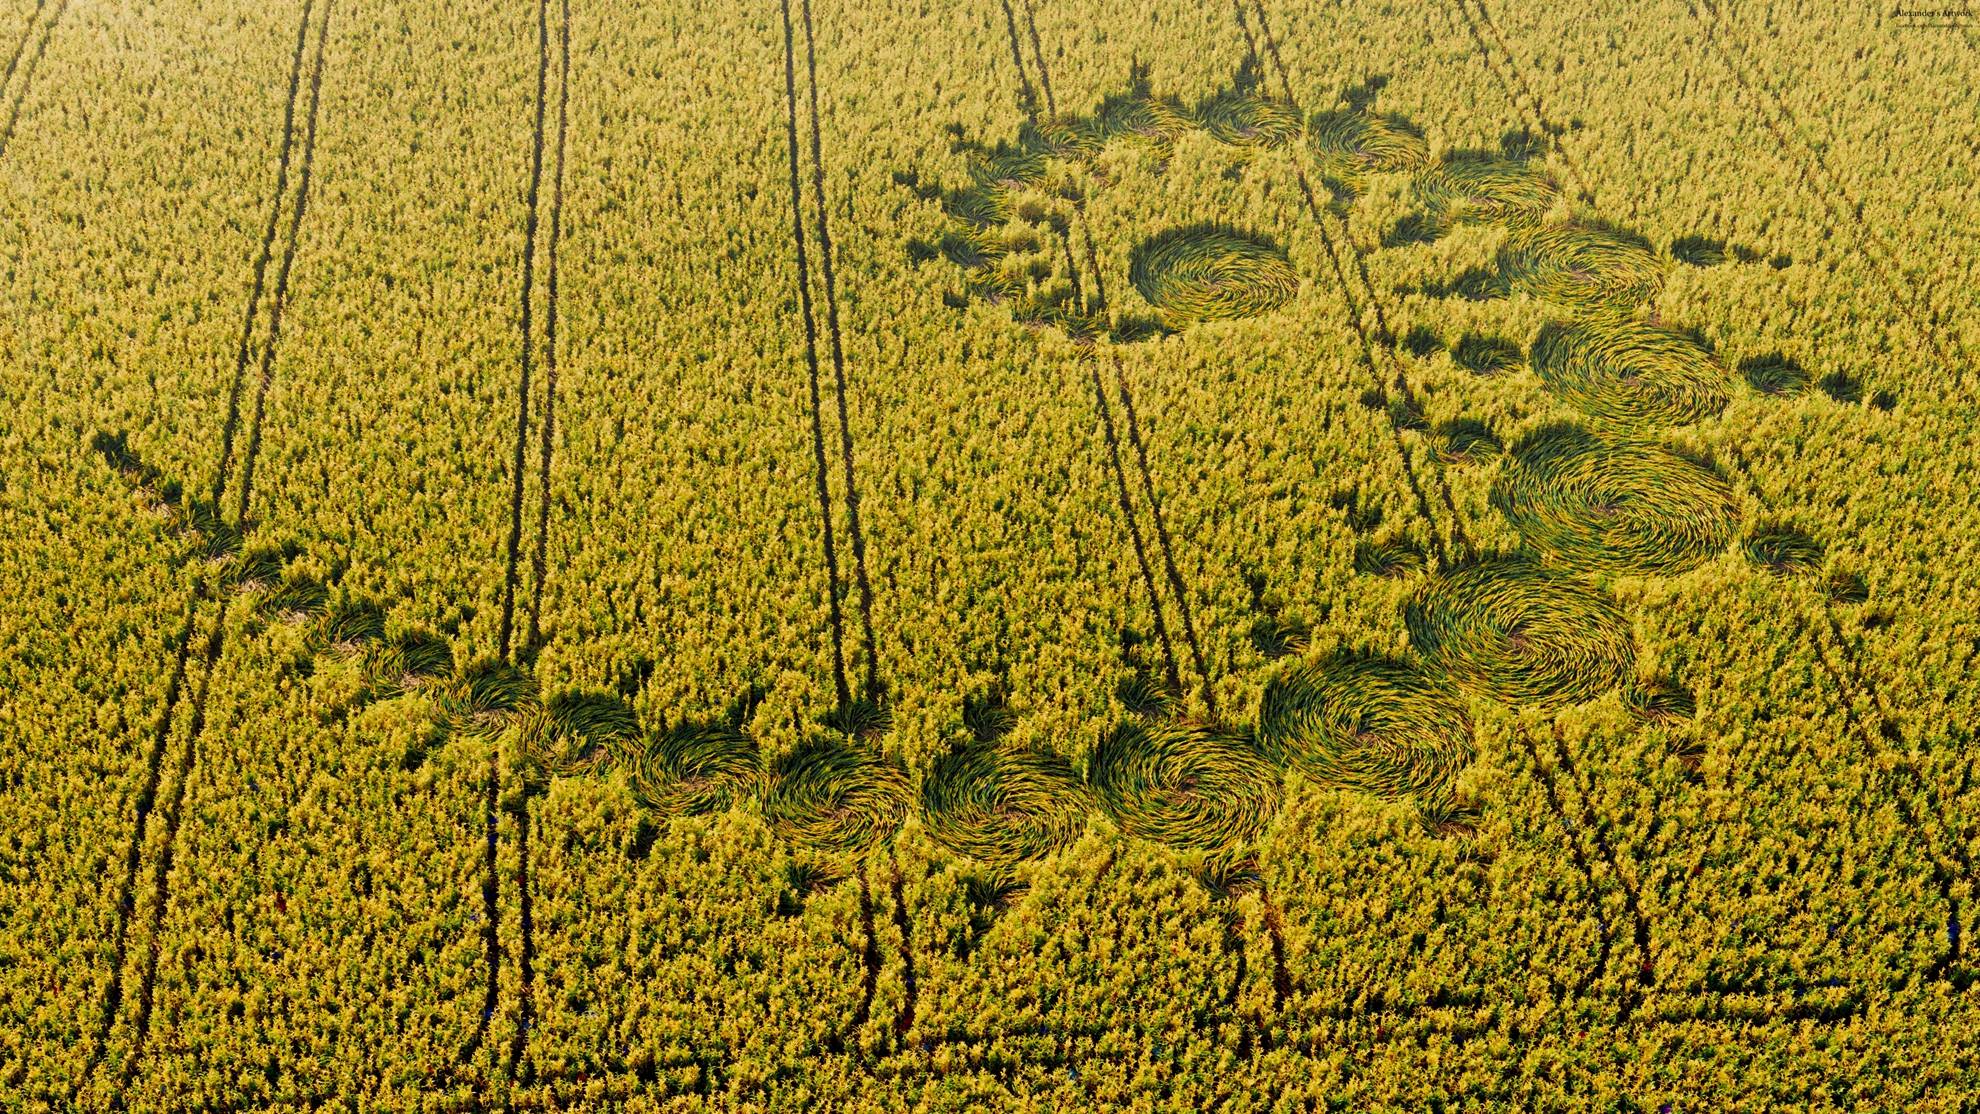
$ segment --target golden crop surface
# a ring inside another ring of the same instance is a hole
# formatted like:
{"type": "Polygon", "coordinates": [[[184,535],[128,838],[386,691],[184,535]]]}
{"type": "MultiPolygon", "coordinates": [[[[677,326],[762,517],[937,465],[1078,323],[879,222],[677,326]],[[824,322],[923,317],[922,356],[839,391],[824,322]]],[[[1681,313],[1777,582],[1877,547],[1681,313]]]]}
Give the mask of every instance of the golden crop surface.
{"type": "Polygon", "coordinates": [[[596,0],[0,0],[0,1111],[1973,1110],[1980,1101],[1980,681],[1980,17],[1794,0],[1311,2],[596,0]]]}

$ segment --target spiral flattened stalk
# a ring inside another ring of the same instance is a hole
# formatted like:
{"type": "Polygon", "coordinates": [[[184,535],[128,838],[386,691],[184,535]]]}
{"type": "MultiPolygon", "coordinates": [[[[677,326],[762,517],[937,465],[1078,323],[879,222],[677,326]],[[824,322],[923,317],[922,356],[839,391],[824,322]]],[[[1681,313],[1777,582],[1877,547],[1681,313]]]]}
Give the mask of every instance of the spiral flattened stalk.
{"type": "Polygon", "coordinates": [[[639,738],[623,740],[620,750],[628,784],[637,804],[663,815],[706,815],[723,811],[761,791],[764,772],[756,743],[741,731],[724,725],[687,724],[639,738]]]}
{"type": "Polygon", "coordinates": [[[872,754],[856,742],[813,737],[779,763],[763,804],[765,819],[786,838],[817,850],[832,852],[867,851],[892,835],[905,819],[910,798],[907,776],[900,768],[872,754]]]}
{"type": "Polygon", "coordinates": [[[1412,643],[1433,672],[1470,694],[1512,705],[1563,706],[1593,699],[1628,680],[1635,660],[1629,624],[1613,602],[1590,586],[1547,574],[1536,563],[1524,558],[1503,558],[1454,569],[1429,581],[1404,613],[1412,643]]]}
{"type": "Polygon", "coordinates": [[[1173,325],[1258,316],[1288,303],[1298,291],[1298,277],[1283,251],[1261,237],[1205,225],[1167,230],[1140,244],[1130,255],[1129,281],[1173,325]]]}
{"type": "Polygon", "coordinates": [[[1512,287],[1544,300],[1578,311],[1633,307],[1655,296],[1663,280],[1664,264],[1641,238],[1588,223],[1517,227],[1499,251],[1498,266],[1512,287]]]}
{"type": "Polygon", "coordinates": [[[1717,415],[1727,403],[1727,371],[1698,341],[1676,330],[1615,315],[1602,315],[1569,325],[1551,324],[1543,329],[1533,345],[1529,363],[1554,393],[1599,421],[1623,425],[1682,425],[1717,415]]]}
{"type": "Polygon", "coordinates": [[[1366,792],[1389,800],[1415,800],[1430,808],[1450,799],[1452,781],[1473,758],[1472,727],[1454,692],[1410,664],[1379,658],[1339,654],[1320,660],[1301,661],[1282,671],[1266,686],[1259,707],[1259,738],[1262,751],[1275,761],[1301,769],[1325,785],[1366,792]]]}
{"type": "Polygon", "coordinates": [[[1531,545],[1554,561],[1576,569],[1670,575],[1697,567],[1728,546],[1736,528],[1736,505],[1729,486],[1709,470],[1650,444],[1606,440],[1577,427],[1560,425],[1540,428],[1513,447],[1492,492],[1492,502],[1531,545]]]}
{"type": "Polygon", "coordinates": [[[1195,117],[1205,131],[1218,142],[1237,147],[1267,149],[1280,147],[1296,139],[1302,130],[1298,112],[1283,102],[1248,92],[1229,90],[1199,105],[1195,117]]]}
{"type": "Polygon", "coordinates": [[[1087,780],[1101,809],[1125,834],[1184,850],[1210,850],[1236,846],[1256,836],[1277,807],[1280,791],[1277,771],[1249,737],[1191,721],[1125,722],[1103,737],[1091,756],[1087,780]]]}
{"type": "Polygon", "coordinates": [[[1325,169],[1351,173],[1362,171],[1381,172],[1402,172],[1416,170],[1429,162],[1428,144],[1419,131],[1397,117],[1374,115],[1360,111],[1337,111],[1316,115],[1308,132],[1311,147],[1325,169]]]}
{"type": "Polygon", "coordinates": [[[1445,229],[1468,223],[1500,223],[1517,226],[1539,222],[1560,196],[1559,187],[1545,171],[1520,161],[1470,156],[1448,156],[1415,179],[1414,194],[1435,227],[1445,229]]]}
{"type": "Polygon", "coordinates": [[[951,851],[990,863],[1007,864],[1041,858],[1069,845],[1083,832],[1086,821],[1086,796],[1070,765],[1058,756],[1031,751],[1009,752],[986,746],[975,746],[936,761],[922,787],[924,819],[933,838],[951,851]]]}

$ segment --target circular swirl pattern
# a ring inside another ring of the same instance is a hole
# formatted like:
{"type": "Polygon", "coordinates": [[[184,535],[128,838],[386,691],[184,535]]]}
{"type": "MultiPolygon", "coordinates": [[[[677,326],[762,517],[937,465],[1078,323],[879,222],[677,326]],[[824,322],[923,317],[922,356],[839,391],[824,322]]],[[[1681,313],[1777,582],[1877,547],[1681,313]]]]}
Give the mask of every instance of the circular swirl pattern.
{"type": "Polygon", "coordinates": [[[1126,834],[1181,849],[1213,849],[1234,846],[1256,836],[1276,808],[1280,791],[1276,770],[1249,738],[1192,721],[1125,722],[1103,737],[1091,756],[1087,780],[1102,810],[1126,834]]]}
{"type": "Polygon", "coordinates": [[[1297,137],[1302,129],[1298,112],[1286,103],[1250,93],[1228,90],[1198,106],[1196,117],[1203,129],[1219,142],[1231,146],[1266,149],[1279,147],[1297,137]]]}
{"type": "Polygon", "coordinates": [[[1549,576],[1530,559],[1511,557],[1458,568],[1430,580],[1406,609],[1405,617],[1412,643],[1434,670],[1468,693],[1506,703],[1555,707],[1587,701],[1625,682],[1634,663],[1634,648],[1626,619],[1612,601],[1591,587],[1575,581],[1549,576]]]}
{"type": "Polygon", "coordinates": [[[1283,251],[1262,238],[1224,228],[1202,225],[1164,231],[1139,245],[1130,255],[1129,277],[1136,290],[1172,324],[1251,317],[1270,312],[1291,300],[1298,291],[1298,277],[1283,251]]]}
{"type": "Polygon", "coordinates": [[[1736,506],[1727,483],[1706,469],[1654,445],[1606,441],[1574,426],[1548,426],[1531,433],[1512,449],[1492,491],[1491,501],[1530,544],[1551,558],[1578,569],[1669,575],[1695,568],[1726,548],[1735,532],[1736,506]]]}
{"type": "Polygon", "coordinates": [[[1314,151],[1325,163],[1353,170],[1379,171],[1409,171],[1428,162],[1428,143],[1416,129],[1395,117],[1371,115],[1360,111],[1338,111],[1321,114],[1314,120],[1310,135],[1314,151]]]}
{"type": "Polygon", "coordinates": [[[1084,792],[1069,764],[1058,756],[1035,752],[1003,752],[979,745],[936,761],[922,787],[924,818],[932,837],[951,851],[990,863],[1012,863],[1040,858],[1066,846],[1079,837],[1086,823],[1084,792]]]}
{"type": "Polygon", "coordinates": [[[1498,252],[1498,266],[1512,287],[1549,302],[1582,310],[1635,306],[1653,297],[1663,281],[1663,264],[1642,239],[1595,225],[1572,223],[1517,228],[1498,252]]]}
{"type": "Polygon", "coordinates": [[[1596,419],[1625,424],[1687,424],[1718,414],[1727,403],[1727,373],[1711,353],[1691,337],[1675,330],[1610,314],[1569,325],[1551,324],[1543,328],[1533,346],[1529,362],[1543,381],[1558,395],[1596,419]]]}
{"type": "Polygon", "coordinates": [[[774,828],[795,842],[823,851],[854,852],[867,850],[893,834],[905,818],[910,797],[906,773],[854,744],[814,737],[781,762],[763,804],[765,817],[774,828]]]}
{"type": "Polygon", "coordinates": [[[1274,761],[1299,767],[1325,784],[1365,792],[1391,800],[1445,801],[1453,778],[1472,760],[1472,728],[1462,707],[1450,692],[1409,664],[1379,658],[1338,654],[1323,660],[1299,662],[1280,672],[1264,689],[1258,715],[1260,746],[1274,761]]]}
{"type": "Polygon", "coordinates": [[[623,740],[622,750],[629,788],[639,805],[664,815],[704,815],[722,811],[759,791],[762,783],[761,759],[756,743],[744,733],[724,725],[685,724],[646,738],[623,740]]]}
{"type": "Polygon", "coordinates": [[[437,701],[438,713],[448,729],[454,733],[473,736],[497,735],[537,702],[537,687],[534,677],[527,671],[492,657],[485,657],[470,663],[450,680],[437,701]]]}
{"type": "Polygon", "coordinates": [[[1418,178],[1414,184],[1415,199],[1424,206],[1434,224],[1446,228],[1465,223],[1504,223],[1517,225],[1538,221],[1555,202],[1560,190],[1549,174],[1524,162],[1469,154],[1448,156],[1418,178]]]}

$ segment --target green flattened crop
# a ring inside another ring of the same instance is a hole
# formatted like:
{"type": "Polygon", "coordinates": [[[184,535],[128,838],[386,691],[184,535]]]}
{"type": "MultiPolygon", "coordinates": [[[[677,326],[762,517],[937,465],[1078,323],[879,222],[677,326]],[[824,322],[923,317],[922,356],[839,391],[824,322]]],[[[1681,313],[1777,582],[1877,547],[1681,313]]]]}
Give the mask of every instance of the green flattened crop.
{"type": "Polygon", "coordinates": [[[1414,194],[1435,227],[1445,229],[1468,223],[1502,223],[1514,226],[1531,224],[1541,219],[1560,196],[1559,187],[1545,171],[1521,161],[1470,154],[1448,155],[1415,179],[1414,194]]]}
{"type": "Polygon", "coordinates": [[[620,750],[629,788],[639,805],[663,815],[703,815],[721,812],[759,792],[764,780],[757,744],[742,732],[724,725],[684,724],[643,738],[622,740],[620,750]]]}
{"type": "Polygon", "coordinates": [[[1664,264],[1642,238],[1593,224],[1571,223],[1527,226],[1515,229],[1498,254],[1498,266],[1512,288],[1555,304],[1582,311],[1607,307],[1630,308],[1653,297],[1662,283],[1664,264]]]}
{"type": "Polygon", "coordinates": [[[1213,139],[1231,146],[1266,149],[1280,147],[1300,136],[1301,126],[1297,111],[1283,102],[1248,92],[1228,90],[1198,105],[1195,116],[1199,124],[1213,139]]]}
{"type": "Polygon", "coordinates": [[[1706,469],[1653,445],[1605,440],[1574,426],[1554,425],[1532,432],[1512,448],[1492,492],[1492,502],[1532,546],[1551,559],[1576,569],[1668,575],[1696,567],[1724,549],[1733,538],[1737,509],[1727,483],[1706,469]]]}
{"type": "Polygon", "coordinates": [[[1716,415],[1726,406],[1728,373],[1707,349],[1683,332],[1617,315],[1602,315],[1570,325],[1551,324],[1542,329],[1532,348],[1529,364],[1554,393],[1599,421],[1620,424],[1683,425],[1716,415]]]}
{"type": "Polygon", "coordinates": [[[1298,767],[1326,785],[1366,792],[1387,799],[1433,803],[1448,800],[1452,780],[1470,762],[1473,752],[1470,722],[1453,693],[1409,664],[1380,658],[1339,654],[1320,660],[1301,661],[1281,671],[1264,689],[1258,715],[1260,746],[1276,762],[1298,767]]]}
{"type": "Polygon", "coordinates": [[[538,698],[536,681],[531,673],[489,656],[472,662],[454,676],[440,692],[437,707],[440,719],[450,732],[457,735],[488,737],[499,734],[535,706],[538,698]]]}
{"type": "Polygon", "coordinates": [[[1130,254],[1129,279],[1140,293],[1172,325],[1257,316],[1281,307],[1297,294],[1298,278],[1284,252],[1262,237],[1213,226],[1194,226],[1165,231],[1142,243],[1130,254]]]}
{"type": "Polygon", "coordinates": [[[1375,115],[1360,111],[1338,111],[1316,115],[1309,130],[1311,147],[1326,171],[1350,174],[1361,171],[1410,171],[1421,167],[1429,160],[1428,144],[1417,129],[1396,117],[1375,115]]]}
{"type": "Polygon", "coordinates": [[[952,851],[986,862],[1005,864],[1041,858],[1070,844],[1083,831],[1086,821],[1086,795],[1069,764],[1058,756],[1035,752],[1010,752],[979,744],[936,761],[921,789],[924,818],[932,838],[952,851]]]}
{"type": "Polygon", "coordinates": [[[1622,684],[1632,674],[1634,648],[1627,620],[1609,598],[1583,583],[1551,575],[1529,558],[1499,558],[1453,570],[1429,581],[1406,609],[1405,617],[1412,643],[1434,672],[1468,693],[1512,705],[1563,706],[1590,700],[1622,684]]]}
{"type": "Polygon", "coordinates": [[[1100,807],[1125,834],[1184,850],[1209,850],[1236,846],[1258,835],[1276,808],[1279,795],[1278,773],[1249,737],[1199,723],[1177,720],[1122,723],[1102,738],[1091,757],[1087,780],[1100,807]]]}
{"type": "Polygon", "coordinates": [[[797,843],[824,852],[858,852],[870,850],[895,833],[907,814],[910,797],[907,777],[899,767],[879,758],[857,742],[816,736],[779,763],[763,803],[765,818],[779,833],[797,843]]]}

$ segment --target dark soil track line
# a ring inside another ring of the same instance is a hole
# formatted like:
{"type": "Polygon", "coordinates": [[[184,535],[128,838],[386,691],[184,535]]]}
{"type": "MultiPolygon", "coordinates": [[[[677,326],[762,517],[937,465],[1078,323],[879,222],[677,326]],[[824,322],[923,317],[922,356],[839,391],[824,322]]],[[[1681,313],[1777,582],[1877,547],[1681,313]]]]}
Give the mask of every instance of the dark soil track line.
{"type": "MultiPolygon", "coordinates": [[[[568,0],[560,0],[558,43],[558,92],[546,264],[546,303],[544,316],[543,403],[538,474],[538,521],[531,560],[532,582],[524,647],[532,655],[541,645],[540,617],[547,574],[547,552],[551,506],[550,482],[558,379],[557,340],[559,263],[568,106],[570,17],[568,0]]],[[[513,1083],[524,1060],[537,1012],[534,994],[535,955],[529,839],[531,822],[529,797],[526,792],[516,813],[518,837],[515,885],[518,897],[518,1020],[507,1055],[505,1077],[513,1083]]]]}
{"type": "Polygon", "coordinates": [[[183,695],[188,662],[194,638],[197,605],[205,594],[203,583],[187,598],[176,643],[174,663],[146,759],[146,771],[136,799],[135,816],[124,859],[124,873],[117,892],[110,978],[103,997],[98,1025],[92,1036],[83,1071],[77,1082],[78,1088],[93,1075],[101,1060],[123,998],[123,970],[127,955],[128,928],[135,913],[135,890],[149,818],[153,811],[165,753],[177,707],[183,695]]]}
{"type": "Polygon", "coordinates": [[[1087,358],[1088,366],[1109,459],[1116,483],[1118,501],[1150,602],[1155,631],[1162,648],[1166,675],[1171,691],[1178,693],[1183,691],[1180,671],[1145,542],[1136,520],[1123,464],[1115,424],[1096,360],[1087,358]]]}
{"type": "Polygon", "coordinates": [[[892,869],[890,884],[893,917],[896,929],[900,937],[903,966],[904,1000],[895,1021],[897,1042],[905,1042],[914,1024],[918,999],[918,988],[911,920],[904,899],[904,882],[899,861],[890,850],[892,869]]]}
{"type": "MultiPolygon", "coordinates": [[[[125,1089],[142,1056],[150,1022],[159,943],[171,897],[171,871],[187,788],[196,770],[197,749],[205,726],[211,681],[224,653],[229,596],[220,595],[201,655],[202,675],[191,708],[186,740],[178,760],[178,777],[161,812],[154,813],[156,792],[176,710],[183,690],[198,602],[209,594],[203,579],[188,602],[166,701],[160,715],[131,840],[127,848],[127,879],[120,892],[114,953],[117,963],[84,1075],[76,1080],[78,1095],[102,1060],[123,999],[122,966],[127,955],[129,920],[135,913],[135,876],[154,814],[163,826],[162,847],[152,873],[152,895],[147,909],[151,938],[135,1000],[133,1036],[120,1071],[120,1092],[125,1089]]],[[[261,443],[261,426],[280,339],[280,323],[301,224],[307,205],[319,111],[324,52],[332,4],[327,0],[317,10],[317,39],[312,53],[310,93],[296,195],[269,309],[269,333],[260,364],[249,442],[242,455],[241,478],[233,526],[236,536],[248,529],[254,467],[261,443]]],[[[287,157],[293,119],[293,100],[299,81],[292,75],[289,106],[285,109],[283,153],[287,157]]],[[[306,0],[301,18],[297,58],[306,37],[312,2],[306,0]]],[[[271,205],[271,226],[284,198],[278,191],[271,205]]]]}
{"type": "Polygon", "coordinates": [[[1012,58],[1017,71],[1020,93],[1020,110],[1035,123],[1038,104],[1038,95],[1028,76],[1023,58],[1015,16],[1009,0],[1000,0],[1004,15],[1012,58]]]}
{"type": "Polygon", "coordinates": [[[1273,1009],[1275,1014],[1283,1009],[1294,988],[1287,961],[1282,916],[1265,885],[1261,882],[1258,893],[1264,910],[1263,917],[1268,936],[1273,964],[1273,1009]]]}
{"type": "Polygon", "coordinates": [[[839,435],[843,489],[862,627],[862,647],[866,657],[865,695],[872,697],[880,691],[879,668],[872,612],[873,593],[867,569],[865,541],[860,516],[860,503],[854,468],[854,446],[848,418],[847,383],[836,284],[833,247],[830,234],[822,149],[814,32],[809,0],[801,0],[800,8],[806,33],[806,62],[811,130],[812,179],[820,254],[819,258],[834,379],[834,389],[839,435]]]}
{"type": "Polygon", "coordinates": [[[548,0],[537,0],[538,57],[529,179],[527,188],[524,239],[521,256],[519,378],[517,396],[517,423],[510,472],[512,479],[509,528],[506,541],[502,607],[498,639],[499,655],[505,663],[510,659],[522,530],[526,451],[528,443],[534,355],[533,307],[534,293],[534,270],[543,172],[548,72],[550,67],[548,0]]]}
{"type": "Polygon", "coordinates": [[[1145,445],[1140,435],[1138,420],[1124,371],[1116,355],[1114,366],[1130,443],[1135,453],[1137,466],[1171,592],[1174,598],[1184,634],[1201,684],[1200,693],[1211,718],[1215,720],[1218,715],[1210,673],[1195,629],[1186,586],[1174,559],[1172,542],[1151,477],[1145,445]]]}
{"type": "Polygon", "coordinates": [[[197,745],[205,724],[211,683],[222,658],[229,597],[222,596],[205,640],[200,681],[191,706],[187,741],[182,749],[172,793],[164,804],[160,816],[163,827],[163,847],[153,866],[151,899],[148,910],[151,929],[137,988],[131,1045],[120,1067],[117,1102],[128,1090],[148,1037],[165,914],[170,901],[170,878],[179,827],[182,821],[185,792],[195,770],[197,745]]]}
{"type": "Polygon", "coordinates": [[[1542,101],[1527,82],[1518,60],[1492,18],[1483,0],[1453,0],[1455,5],[1485,64],[1509,102],[1525,118],[1532,135],[1544,138],[1560,159],[1580,200],[1592,205],[1595,199],[1588,179],[1561,142],[1560,133],[1549,127],[1542,101]],[[1505,60],[1504,66],[1494,59],[1492,49],[1484,39],[1487,32],[1505,60]]]}
{"type": "MultiPolygon", "coordinates": [[[[1376,345],[1363,320],[1363,309],[1343,263],[1325,209],[1320,205],[1304,166],[1294,161],[1294,176],[1327,258],[1337,286],[1347,304],[1350,324],[1359,341],[1364,368],[1373,384],[1372,403],[1384,410],[1404,475],[1420,515],[1447,565],[1457,564],[1470,552],[1449,489],[1439,480],[1442,501],[1451,514],[1448,534],[1440,537],[1438,521],[1396,418],[1389,410],[1390,384],[1385,384],[1374,355],[1376,345]]],[[[1259,23],[1259,32],[1279,80],[1285,103],[1299,110],[1291,90],[1289,76],[1262,6],[1254,0],[1253,11],[1259,23]]],[[[1239,25],[1247,41],[1253,41],[1242,0],[1233,0],[1239,25]]],[[[1403,390],[1403,402],[1414,411],[1417,407],[1398,363],[1395,375],[1403,390]]],[[[1343,243],[1355,255],[1365,284],[1367,276],[1359,251],[1343,228],[1343,243]]],[[[1371,285],[1368,290],[1380,325],[1386,331],[1382,313],[1371,285]]]]}
{"type": "Polygon", "coordinates": [[[484,797],[485,828],[482,896],[483,900],[484,996],[475,1029],[454,1059],[456,1067],[469,1063],[484,1042],[498,1003],[501,946],[499,931],[498,812],[500,785],[499,756],[491,746],[488,757],[484,797]]]}
{"type": "Polygon", "coordinates": [[[515,877],[518,905],[518,1020],[511,1038],[504,1075],[511,1081],[516,1080],[536,1014],[533,992],[534,988],[533,894],[530,877],[530,836],[531,820],[526,797],[523,806],[516,810],[517,834],[517,863],[515,877]]]}
{"type": "Polygon", "coordinates": [[[1574,997],[1582,997],[1605,972],[1612,949],[1612,930],[1601,899],[1601,891],[1576,831],[1576,826],[1564,807],[1555,778],[1542,762],[1538,749],[1525,730],[1516,728],[1514,732],[1527,756],[1559,829],[1567,839],[1572,859],[1583,879],[1590,906],[1597,920],[1601,938],[1596,963],[1573,988],[1574,997]]]}
{"type": "MultiPolygon", "coordinates": [[[[1933,883],[1948,906],[1950,921],[1946,950],[1926,973],[1929,978],[1943,977],[1962,961],[1964,943],[1958,926],[1962,926],[1962,905],[1954,890],[1956,878],[1972,882],[1975,876],[1972,860],[1958,833],[1949,831],[1942,821],[1928,824],[1913,802],[1912,795],[1925,792],[1928,786],[1909,756],[1900,754],[1890,766],[1903,784],[1903,790],[1890,794],[1906,830],[1914,834],[1932,865],[1933,883]],[[1950,848],[1950,861],[1942,848],[1950,848]]],[[[1858,735],[1872,762],[1884,756],[1885,744],[1904,744],[1904,734],[1889,717],[1874,686],[1866,684],[1859,656],[1844,636],[1829,604],[1822,604],[1827,645],[1817,640],[1817,659],[1841,698],[1845,726],[1858,735]],[[1855,702],[1860,699],[1871,709],[1877,721],[1874,727],[1856,712],[1855,702]],[[1840,665],[1831,659],[1831,653],[1842,659],[1840,665]]]]}
{"type": "Polygon", "coordinates": [[[1625,1002],[1624,1019],[1640,1002],[1641,996],[1655,987],[1655,971],[1649,922],[1641,911],[1637,887],[1622,870],[1618,857],[1594,809],[1588,784],[1577,770],[1557,721],[1552,732],[1555,753],[1575,790],[1582,797],[1582,823],[1597,851],[1608,865],[1623,895],[1625,908],[1632,921],[1634,943],[1638,953],[1638,990],[1625,1002]]]}
{"type": "Polygon", "coordinates": [[[524,646],[533,653],[541,644],[540,618],[547,572],[547,552],[551,505],[550,482],[558,383],[558,351],[557,344],[559,268],[568,107],[570,17],[568,0],[560,0],[558,97],[546,261],[546,303],[544,317],[544,393],[543,416],[540,427],[538,526],[531,560],[532,584],[524,646]]]}
{"type": "MultiPolygon", "coordinates": [[[[1035,20],[1035,13],[1032,0],[1023,0],[1024,11],[1028,34],[1032,47],[1046,104],[1047,113],[1056,117],[1056,104],[1049,74],[1049,69],[1044,56],[1035,20]]],[[[1009,12],[1008,0],[1005,0],[1007,13],[1009,12]]]]}
{"type": "Polygon", "coordinates": [[[1959,371],[1960,364],[1951,358],[1946,342],[1939,336],[1929,302],[1921,304],[1915,289],[1924,283],[1911,278],[1895,250],[1862,219],[1863,204],[1831,170],[1822,151],[1797,133],[1794,117],[1777,93],[1746,71],[1720,39],[1721,34],[1734,42],[1734,50],[1743,51],[1735,32],[1720,13],[1715,0],[1686,0],[1687,7],[1702,33],[1703,41],[1754,105],[1758,116],[1786,155],[1798,154],[1800,185],[1821,200],[1838,227],[1853,231],[1867,261],[1886,287],[1887,292],[1941,363],[1948,364],[1960,383],[1970,382],[1972,373],[1959,371]]]}
{"type": "Polygon", "coordinates": [[[245,385],[254,332],[265,287],[266,271],[274,252],[283,204],[287,196],[294,135],[294,120],[313,0],[305,0],[298,23],[284,111],[276,180],[262,239],[253,270],[239,339],[222,436],[221,453],[211,488],[210,503],[218,509],[225,494],[240,415],[241,394],[245,385]]]}
{"type": "Polygon", "coordinates": [[[833,1034],[832,1043],[834,1052],[843,1052],[848,1037],[856,1038],[871,1016],[881,964],[878,941],[874,925],[874,910],[871,890],[865,867],[862,863],[857,872],[860,900],[860,917],[863,936],[862,959],[863,971],[861,1001],[846,1030],[833,1034]]]}
{"type": "Polygon", "coordinates": [[[268,336],[262,351],[253,409],[249,424],[249,442],[242,455],[240,485],[236,495],[235,530],[244,532],[249,526],[254,475],[262,440],[266,398],[273,379],[275,362],[280,345],[282,319],[302,223],[306,213],[313,172],[313,159],[319,116],[324,51],[333,0],[323,0],[314,51],[302,155],[298,173],[297,192],[286,234],[286,240],[270,302],[268,336]]]}
{"type": "Polygon", "coordinates": [[[824,438],[816,318],[813,309],[800,180],[794,31],[789,0],[781,0],[784,40],[788,181],[791,203],[798,292],[804,331],[815,477],[828,579],[828,601],[836,695],[841,708],[851,707],[852,699],[845,666],[841,581],[835,539],[824,438]]]}
{"type": "Polygon", "coordinates": [[[13,135],[25,102],[33,87],[33,79],[55,30],[66,12],[69,0],[55,0],[53,12],[42,25],[31,54],[26,55],[24,68],[20,68],[29,40],[34,37],[35,20],[48,5],[46,0],[41,0],[31,17],[0,81],[0,101],[10,101],[4,125],[0,125],[0,158],[4,155],[13,135]]]}

